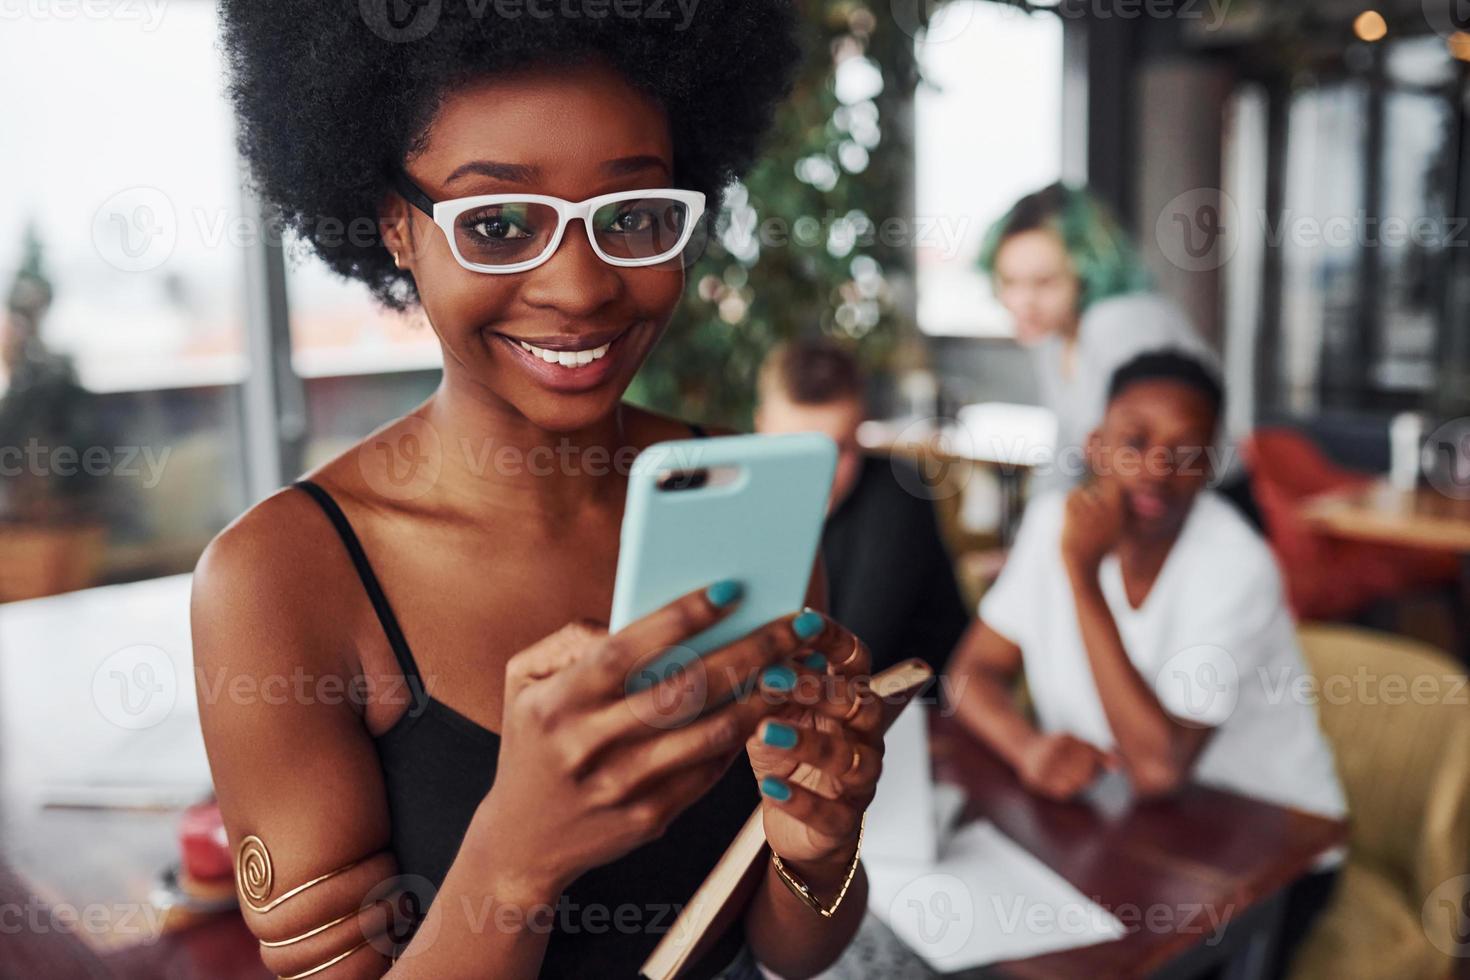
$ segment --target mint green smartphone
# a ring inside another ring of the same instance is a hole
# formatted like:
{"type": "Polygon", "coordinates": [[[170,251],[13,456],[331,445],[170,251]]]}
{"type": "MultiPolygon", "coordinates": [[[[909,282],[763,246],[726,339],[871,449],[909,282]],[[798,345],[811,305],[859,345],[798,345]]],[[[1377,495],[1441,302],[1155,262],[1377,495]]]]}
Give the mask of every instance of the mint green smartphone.
{"type": "Polygon", "coordinates": [[[701,655],[733,641],[774,618],[801,609],[817,555],[838,450],[830,438],[813,433],[779,435],[747,435],[671,441],[648,446],[633,462],[621,531],[620,550],[610,621],[613,632],[688,592],[723,579],[736,579],[743,587],[743,598],[733,613],[643,670],[628,689],[646,688],[701,655]]]}

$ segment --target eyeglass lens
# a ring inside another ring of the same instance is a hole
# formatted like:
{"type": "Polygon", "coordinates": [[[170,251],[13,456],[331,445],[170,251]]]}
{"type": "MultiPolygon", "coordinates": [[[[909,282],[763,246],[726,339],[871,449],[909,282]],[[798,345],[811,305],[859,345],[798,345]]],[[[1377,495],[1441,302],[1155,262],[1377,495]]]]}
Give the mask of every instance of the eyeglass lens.
{"type": "MultiPolygon", "coordinates": [[[[559,216],[552,206],[535,202],[505,202],[472,208],[459,215],[454,222],[456,244],[463,259],[477,265],[509,265],[537,258],[545,252],[555,237],[559,216]]],[[[590,217],[591,229],[599,248],[611,258],[634,260],[665,257],[678,246],[688,219],[688,207],[684,202],[665,197],[651,196],[614,201],[597,208],[590,217]]]]}

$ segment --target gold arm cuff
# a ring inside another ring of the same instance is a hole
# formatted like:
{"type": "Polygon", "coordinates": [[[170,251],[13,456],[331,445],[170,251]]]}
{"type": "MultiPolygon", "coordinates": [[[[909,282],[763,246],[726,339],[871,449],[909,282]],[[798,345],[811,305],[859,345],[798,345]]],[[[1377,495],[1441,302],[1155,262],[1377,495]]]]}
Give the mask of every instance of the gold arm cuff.
{"type": "Polygon", "coordinates": [[[358,950],[369,944],[370,939],[364,939],[363,941],[343,952],[320,964],[305,971],[290,976],[280,976],[277,980],[299,980],[317,973],[343,960],[358,950]]]}
{"type": "Polygon", "coordinates": [[[236,855],[235,868],[237,891],[243,903],[256,913],[267,913],[282,903],[306,890],[365,862],[386,850],[382,848],[301,884],[272,899],[270,895],[274,885],[274,871],[271,857],[262,840],[257,836],[252,835],[243,839],[236,855]]]}
{"type": "Polygon", "coordinates": [[[838,894],[829,907],[823,907],[806,883],[788,869],[778,854],[771,852],[771,861],[783,883],[807,906],[825,918],[831,918],[840,906],[850,886],[859,863],[866,817],[866,812],[861,816],[856,850],[838,894]]]}

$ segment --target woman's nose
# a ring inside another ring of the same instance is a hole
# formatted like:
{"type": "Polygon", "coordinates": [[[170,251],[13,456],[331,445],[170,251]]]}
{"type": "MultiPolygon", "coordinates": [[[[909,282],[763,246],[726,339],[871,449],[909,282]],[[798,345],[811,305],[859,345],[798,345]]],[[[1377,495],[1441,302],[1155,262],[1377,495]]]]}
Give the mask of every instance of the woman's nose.
{"type": "Polygon", "coordinates": [[[522,290],[522,298],[530,305],[555,309],[569,317],[579,317],[591,314],[616,297],[623,286],[616,269],[597,256],[588,239],[584,224],[580,221],[572,221],[568,225],[555,252],[545,263],[527,273],[528,279],[522,290]]]}

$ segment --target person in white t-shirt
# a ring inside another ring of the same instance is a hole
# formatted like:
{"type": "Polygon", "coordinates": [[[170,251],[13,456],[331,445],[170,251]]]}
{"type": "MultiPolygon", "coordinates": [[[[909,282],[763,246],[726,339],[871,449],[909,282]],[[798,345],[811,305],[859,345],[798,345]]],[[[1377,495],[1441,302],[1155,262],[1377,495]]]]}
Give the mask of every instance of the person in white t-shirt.
{"type": "MultiPolygon", "coordinates": [[[[1022,783],[1038,795],[1065,801],[1082,792],[1106,769],[1121,769],[1141,797],[1169,794],[1188,779],[1326,817],[1343,817],[1346,801],[1312,703],[1294,696],[1306,672],[1278,570],[1268,547],[1233,507],[1206,487],[1208,454],[1224,400],[1219,383],[1203,363],[1180,351],[1140,354],[1113,374],[1102,424],[1086,440],[1086,456],[1094,477],[1076,489],[1042,495],[1031,502],[999,579],[988,592],[950,667],[951,704],[964,724],[1013,767],[1022,783]],[[1036,718],[1034,725],[1015,706],[1012,682],[1023,669],[1036,718]]],[[[1330,894],[1336,861],[1331,869],[1304,879],[1288,898],[1289,948],[1330,894]]]]}

